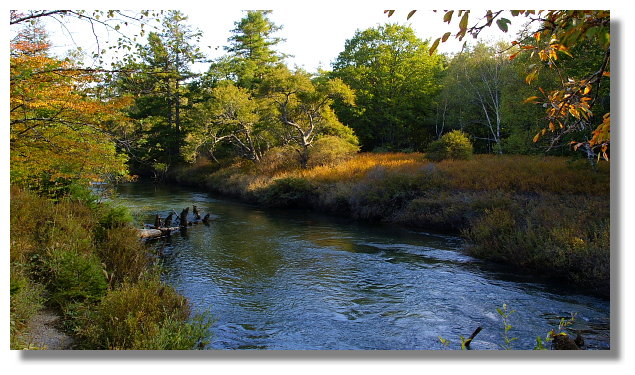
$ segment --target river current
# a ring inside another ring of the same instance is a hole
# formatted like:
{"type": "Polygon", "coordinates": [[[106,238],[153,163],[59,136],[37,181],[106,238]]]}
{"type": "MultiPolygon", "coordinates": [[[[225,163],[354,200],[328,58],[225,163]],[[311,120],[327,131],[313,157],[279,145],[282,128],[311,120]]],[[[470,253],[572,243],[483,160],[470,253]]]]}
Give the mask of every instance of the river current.
{"type": "Polygon", "coordinates": [[[210,213],[213,219],[210,225],[199,224],[165,239],[156,240],[150,245],[161,251],[166,281],[189,299],[195,312],[209,312],[213,318],[211,349],[356,349],[427,350],[460,348],[460,336],[467,337],[479,326],[484,327],[472,344],[472,349],[501,349],[504,342],[503,322],[497,310],[505,304],[514,311],[509,317],[510,330],[507,336],[519,338],[512,343],[513,349],[533,349],[537,336],[545,337],[548,331],[558,327],[561,318],[576,316],[570,332],[582,334],[589,349],[610,349],[610,302],[498,265],[472,258],[461,251],[462,242],[459,238],[397,227],[364,223],[297,210],[269,210],[214,196],[189,188],[138,183],[120,185],[116,200],[130,207],[140,223],[152,223],[156,212],[163,217],[172,210],[179,212],[187,206],[196,205],[203,214],[210,213]],[[438,337],[450,340],[446,347],[438,337]]]}

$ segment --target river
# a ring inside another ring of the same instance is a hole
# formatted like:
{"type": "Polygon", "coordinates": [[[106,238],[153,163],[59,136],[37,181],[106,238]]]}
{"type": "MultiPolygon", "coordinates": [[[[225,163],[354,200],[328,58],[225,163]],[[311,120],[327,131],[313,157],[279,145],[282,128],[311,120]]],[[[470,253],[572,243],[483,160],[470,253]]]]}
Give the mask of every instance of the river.
{"type": "Polygon", "coordinates": [[[589,349],[610,349],[610,302],[528,275],[521,275],[508,268],[472,258],[460,251],[462,244],[459,238],[397,227],[364,223],[302,211],[265,209],[211,195],[192,189],[169,185],[131,183],[119,186],[117,200],[131,208],[139,222],[152,223],[154,214],[159,213],[164,217],[172,209],[179,212],[186,206],[196,205],[201,213],[211,213],[214,219],[210,225],[198,224],[165,240],[156,240],[150,245],[163,250],[164,279],[190,300],[195,312],[210,312],[214,319],[210,349],[395,349],[456,349],[460,347],[460,336],[468,337],[477,326],[484,327],[472,344],[472,349],[501,349],[504,332],[501,317],[496,310],[506,303],[511,311],[509,337],[518,337],[512,344],[514,349],[533,349],[537,335],[544,338],[548,331],[557,327],[560,319],[576,315],[571,331],[581,332],[589,349]],[[439,336],[451,342],[447,347],[442,344],[439,336]]]}

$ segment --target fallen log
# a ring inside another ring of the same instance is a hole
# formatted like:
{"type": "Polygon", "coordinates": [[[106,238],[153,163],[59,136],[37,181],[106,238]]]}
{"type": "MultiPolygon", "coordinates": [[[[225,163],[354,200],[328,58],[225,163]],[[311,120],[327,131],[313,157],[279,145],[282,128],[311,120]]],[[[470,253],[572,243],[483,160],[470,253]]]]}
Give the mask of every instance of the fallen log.
{"type": "Polygon", "coordinates": [[[166,235],[170,235],[174,231],[180,230],[182,228],[178,227],[159,227],[161,228],[145,229],[139,229],[139,237],[142,239],[156,238],[159,237],[166,235]]]}
{"type": "Polygon", "coordinates": [[[139,237],[142,239],[159,237],[163,235],[162,231],[158,229],[140,229],[139,232],[139,237]]]}

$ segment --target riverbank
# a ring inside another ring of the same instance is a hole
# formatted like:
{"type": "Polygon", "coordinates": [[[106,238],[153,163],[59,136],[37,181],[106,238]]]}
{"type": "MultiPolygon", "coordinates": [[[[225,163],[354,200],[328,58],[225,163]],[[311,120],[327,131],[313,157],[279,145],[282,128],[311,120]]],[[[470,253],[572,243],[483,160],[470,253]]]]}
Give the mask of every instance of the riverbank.
{"type": "Polygon", "coordinates": [[[524,271],[544,274],[606,297],[609,293],[610,267],[610,184],[609,165],[604,163],[593,169],[584,161],[571,161],[566,158],[493,155],[478,155],[471,160],[430,162],[420,153],[394,153],[390,154],[361,154],[335,165],[317,166],[307,169],[290,168],[284,163],[259,166],[244,161],[219,167],[206,161],[174,170],[170,177],[180,183],[192,185],[261,205],[272,207],[304,208],[364,220],[386,222],[460,235],[467,241],[466,251],[471,255],[515,266],[524,271]]]}
{"type": "MultiPolygon", "coordinates": [[[[41,338],[37,328],[51,329],[46,325],[60,317],[54,325],[72,338],[74,349],[192,349],[206,343],[208,323],[201,317],[191,318],[189,302],[171,287],[160,280],[160,270],[148,248],[139,241],[136,230],[130,225],[131,217],[126,209],[97,202],[87,194],[81,197],[69,195],[56,202],[12,186],[11,190],[10,307],[12,349],[61,349],[57,346],[49,347],[51,340],[41,338]],[[37,324],[42,317],[46,317],[46,324],[37,324]]],[[[54,333],[55,338],[62,335],[54,333]]]]}

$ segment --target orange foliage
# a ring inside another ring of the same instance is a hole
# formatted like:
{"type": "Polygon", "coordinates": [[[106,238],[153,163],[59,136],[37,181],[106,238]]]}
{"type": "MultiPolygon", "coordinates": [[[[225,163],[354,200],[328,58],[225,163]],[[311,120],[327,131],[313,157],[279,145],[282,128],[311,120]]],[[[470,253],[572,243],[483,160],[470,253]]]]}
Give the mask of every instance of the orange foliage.
{"type": "Polygon", "coordinates": [[[125,157],[116,152],[115,144],[109,134],[109,129],[126,121],[119,110],[129,102],[125,99],[104,101],[91,91],[96,81],[95,73],[87,70],[74,67],[72,63],[49,57],[46,53],[47,44],[40,41],[19,40],[12,43],[10,67],[10,129],[11,175],[13,182],[24,182],[45,176],[53,180],[58,178],[100,180],[106,175],[118,175],[126,173],[125,157]]]}

